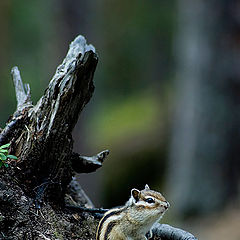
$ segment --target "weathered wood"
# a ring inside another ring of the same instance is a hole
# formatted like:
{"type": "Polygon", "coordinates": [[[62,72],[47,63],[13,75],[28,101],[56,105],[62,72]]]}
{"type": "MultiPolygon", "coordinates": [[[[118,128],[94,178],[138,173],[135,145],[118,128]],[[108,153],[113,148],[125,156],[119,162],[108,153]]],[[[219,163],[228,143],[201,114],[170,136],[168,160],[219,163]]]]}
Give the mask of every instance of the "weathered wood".
{"type": "Polygon", "coordinates": [[[23,108],[27,107],[32,106],[31,96],[30,91],[30,85],[28,84],[23,84],[18,67],[17,68],[16,66],[12,68],[11,72],[15,88],[16,95],[17,101],[17,111],[21,111],[23,108]]]}
{"type": "Polygon", "coordinates": [[[82,156],[76,153],[73,153],[72,156],[71,160],[73,169],[78,173],[87,173],[95,171],[102,166],[102,164],[104,160],[107,156],[109,154],[109,150],[104,150],[96,155],[91,157],[82,156]]]}
{"type": "MultiPolygon", "coordinates": [[[[71,44],[68,52],[61,65],[59,65],[44,94],[35,106],[32,105],[30,97],[30,89],[29,85],[23,85],[18,68],[14,67],[12,70],[13,79],[15,87],[17,102],[17,108],[15,112],[6,127],[1,133],[0,138],[1,143],[11,140],[12,144],[12,151],[19,157],[15,174],[17,178],[23,185],[26,190],[35,194],[41,199],[46,196],[50,199],[55,200],[63,199],[64,194],[67,186],[70,182],[74,173],[72,166],[72,150],[73,146],[72,131],[77,121],[82,110],[90,99],[94,90],[93,79],[93,75],[97,64],[98,58],[93,46],[87,44],[84,37],[78,36],[71,44]],[[14,126],[15,135],[10,138],[9,133],[13,131],[14,126]],[[20,121],[21,118],[21,125],[15,123],[20,121]],[[39,196],[41,192],[44,196],[39,196]],[[51,191],[46,190],[51,189],[51,191]]],[[[100,162],[91,163],[93,171],[100,166],[100,162]]],[[[89,166],[82,164],[82,169],[78,172],[85,172],[84,166],[89,173],[89,166]]],[[[85,158],[78,158],[79,161],[83,160],[86,163],[85,158]]]]}
{"type": "Polygon", "coordinates": [[[65,205],[80,206],[84,206],[89,208],[93,208],[95,206],[82,188],[79,182],[74,176],[68,187],[66,196],[65,197],[65,205]]]}
{"type": "Polygon", "coordinates": [[[153,229],[153,234],[155,238],[160,237],[161,240],[197,240],[197,238],[195,237],[190,233],[178,228],[175,228],[169,225],[165,224],[155,224],[155,225],[153,229]]]}

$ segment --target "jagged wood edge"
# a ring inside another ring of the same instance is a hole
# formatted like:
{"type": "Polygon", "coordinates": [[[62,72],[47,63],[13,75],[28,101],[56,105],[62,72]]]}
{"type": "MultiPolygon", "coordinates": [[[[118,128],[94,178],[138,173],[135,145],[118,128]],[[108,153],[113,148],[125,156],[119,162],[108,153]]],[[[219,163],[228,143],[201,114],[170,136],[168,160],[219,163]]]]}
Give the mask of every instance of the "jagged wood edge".
{"type": "MultiPolygon", "coordinates": [[[[21,77],[20,72],[17,66],[13,67],[11,71],[13,83],[14,83],[16,99],[17,99],[17,108],[13,115],[8,122],[5,127],[0,133],[0,145],[10,141],[11,137],[11,133],[25,120],[26,116],[25,112],[29,111],[28,118],[37,113],[42,106],[42,101],[46,94],[51,95],[51,93],[55,91],[55,86],[53,85],[60,84],[58,79],[63,79],[67,75],[71,75],[75,70],[77,68],[78,60],[83,61],[86,53],[91,52],[95,53],[95,49],[91,44],[87,45],[84,37],[80,35],[71,43],[68,53],[62,64],[58,66],[58,67],[54,76],[50,82],[48,87],[44,95],[38,102],[34,107],[31,100],[30,88],[29,84],[24,84],[21,77]]],[[[91,157],[82,156],[77,153],[72,153],[73,164],[76,172],[81,173],[83,172],[86,173],[94,171],[100,167],[101,167],[104,160],[110,151],[105,150],[91,157]]],[[[40,131],[44,128],[42,123],[38,130],[40,131]]]]}
{"type": "Polygon", "coordinates": [[[85,156],[82,156],[77,153],[73,153],[71,157],[72,166],[75,172],[76,171],[78,173],[89,173],[95,171],[102,166],[102,164],[105,159],[108,155],[109,154],[109,150],[105,150],[101,152],[94,156],[89,157],[85,156]]]}
{"type": "Polygon", "coordinates": [[[17,101],[17,108],[12,117],[11,116],[5,127],[1,132],[0,130],[0,146],[8,142],[14,134],[14,130],[18,128],[19,128],[26,118],[26,111],[23,110],[33,107],[31,99],[30,88],[29,84],[23,84],[20,72],[17,66],[14,66],[11,71],[13,83],[14,83],[16,99],[17,101]]]}
{"type": "Polygon", "coordinates": [[[26,107],[31,107],[32,105],[30,90],[30,86],[29,84],[25,84],[23,85],[22,79],[20,73],[20,72],[17,66],[16,66],[12,68],[11,72],[14,85],[17,102],[17,111],[19,111],[19,112],[26,107]]]}

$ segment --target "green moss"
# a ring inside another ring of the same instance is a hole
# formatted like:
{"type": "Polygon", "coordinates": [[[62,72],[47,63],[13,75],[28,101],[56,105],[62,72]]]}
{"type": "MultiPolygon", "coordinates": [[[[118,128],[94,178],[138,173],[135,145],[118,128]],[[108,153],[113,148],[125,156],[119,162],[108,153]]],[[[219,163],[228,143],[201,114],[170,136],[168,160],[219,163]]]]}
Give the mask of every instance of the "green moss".
{"type": "Polygon", "coordinates": [[[65,239],[63,237],[59,232],[55,231],[54,234],[54,235],[57,239],[61,240],[65,239]]]}

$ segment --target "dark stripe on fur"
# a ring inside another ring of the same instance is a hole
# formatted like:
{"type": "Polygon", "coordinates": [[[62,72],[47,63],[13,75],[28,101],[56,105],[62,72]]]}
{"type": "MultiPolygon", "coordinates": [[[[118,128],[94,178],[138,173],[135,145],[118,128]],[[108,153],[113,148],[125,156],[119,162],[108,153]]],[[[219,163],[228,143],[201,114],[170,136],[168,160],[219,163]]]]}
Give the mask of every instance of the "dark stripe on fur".
{"type": "Polygon", "coordinates": [[[118,222],[114,221],[112,222],[110,222],[107,227],[104,237],[104,240],[108,240],[109,233],[111,232],[113,228],[116,224],[118,222]]]}
{"type": "Polygon", "coordinates": [[[101,239],[100,238],[100,234],[104,223],[106,219],[112,216],[113,215],[118,215],[124,210],[122,209],[116,209],[116,211],[113,211],[108,214],[107,214],[101,219],[98,227],[97,236],[97,240],[101,239]]]}

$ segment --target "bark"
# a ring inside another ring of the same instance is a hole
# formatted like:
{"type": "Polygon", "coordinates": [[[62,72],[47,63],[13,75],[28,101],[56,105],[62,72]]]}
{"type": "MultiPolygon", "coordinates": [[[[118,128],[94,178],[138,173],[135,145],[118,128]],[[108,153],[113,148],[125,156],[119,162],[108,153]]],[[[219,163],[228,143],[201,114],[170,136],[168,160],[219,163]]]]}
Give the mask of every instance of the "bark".
{"type": "MultiPolygon", "coordinates": [[[[75,173],[91,172],[101,167],[104,160],[110,151],[105,150],[92,157],[86,157],[72,151],[73,141],[71,134],[81,112],[90,99],[94,90],[93,77],[98,58],[93,46],[87,45],[85,39],[79,35],[71,44],[66,57],[63,62],[57,69],[44,94],[35,106],[31,103],[30,89],[29,85],[23,83],[17,66],[12,69],[12,74],[16,92],[17,109],[0,134],[0,145],[11,142],[10,152],[18,157],[18,160],[9,162],[10,168],[0,168],[0,239],[95,239],[95,234],[98,221],[105,211],[101,209],[93,209],[93,205],[74,177],[75,173]]],[[[165,239],[178,239],[172,237],[173,228],[165,228],[159,225],[155,231],[156,240],[165,235],[165,239]]]]}
{"type": "MultiPolygon", "coordinates": [[[[47,197],[53,201],[63,199],[66,188],[73,176],[72,159],[76,162],[84,160],[81,158],[76,159],[76,153],[72,153],[73,141],[71,134],[81,111],[90,99],[94,90],[94,86],[92,81],[97,62],[97,56],[92,45],[87,45],[85,39],[79,35],[71,44],[66,57],[61,65],[57,69],[44,94],[35,106],[32,105],[30,98],[30,89],[28,85],[23,86],[19,72],[15,66],[12,71],[13,79],[15,86],[17,101],[17,109],[12,118],[3,131],[0,141],[1,144],[11,141],[12,150],[20,160],[16,163],[18,171],[14,174],[21,182],[28,192],[45,184],[46,188],[51,188],[47,197]]],[[[84,172],[84,167],[90,163],[85,161],[81,165],[81,171],[84,172]]],[[[101,167],[101,162],[97,164],[101,167]]]]}

